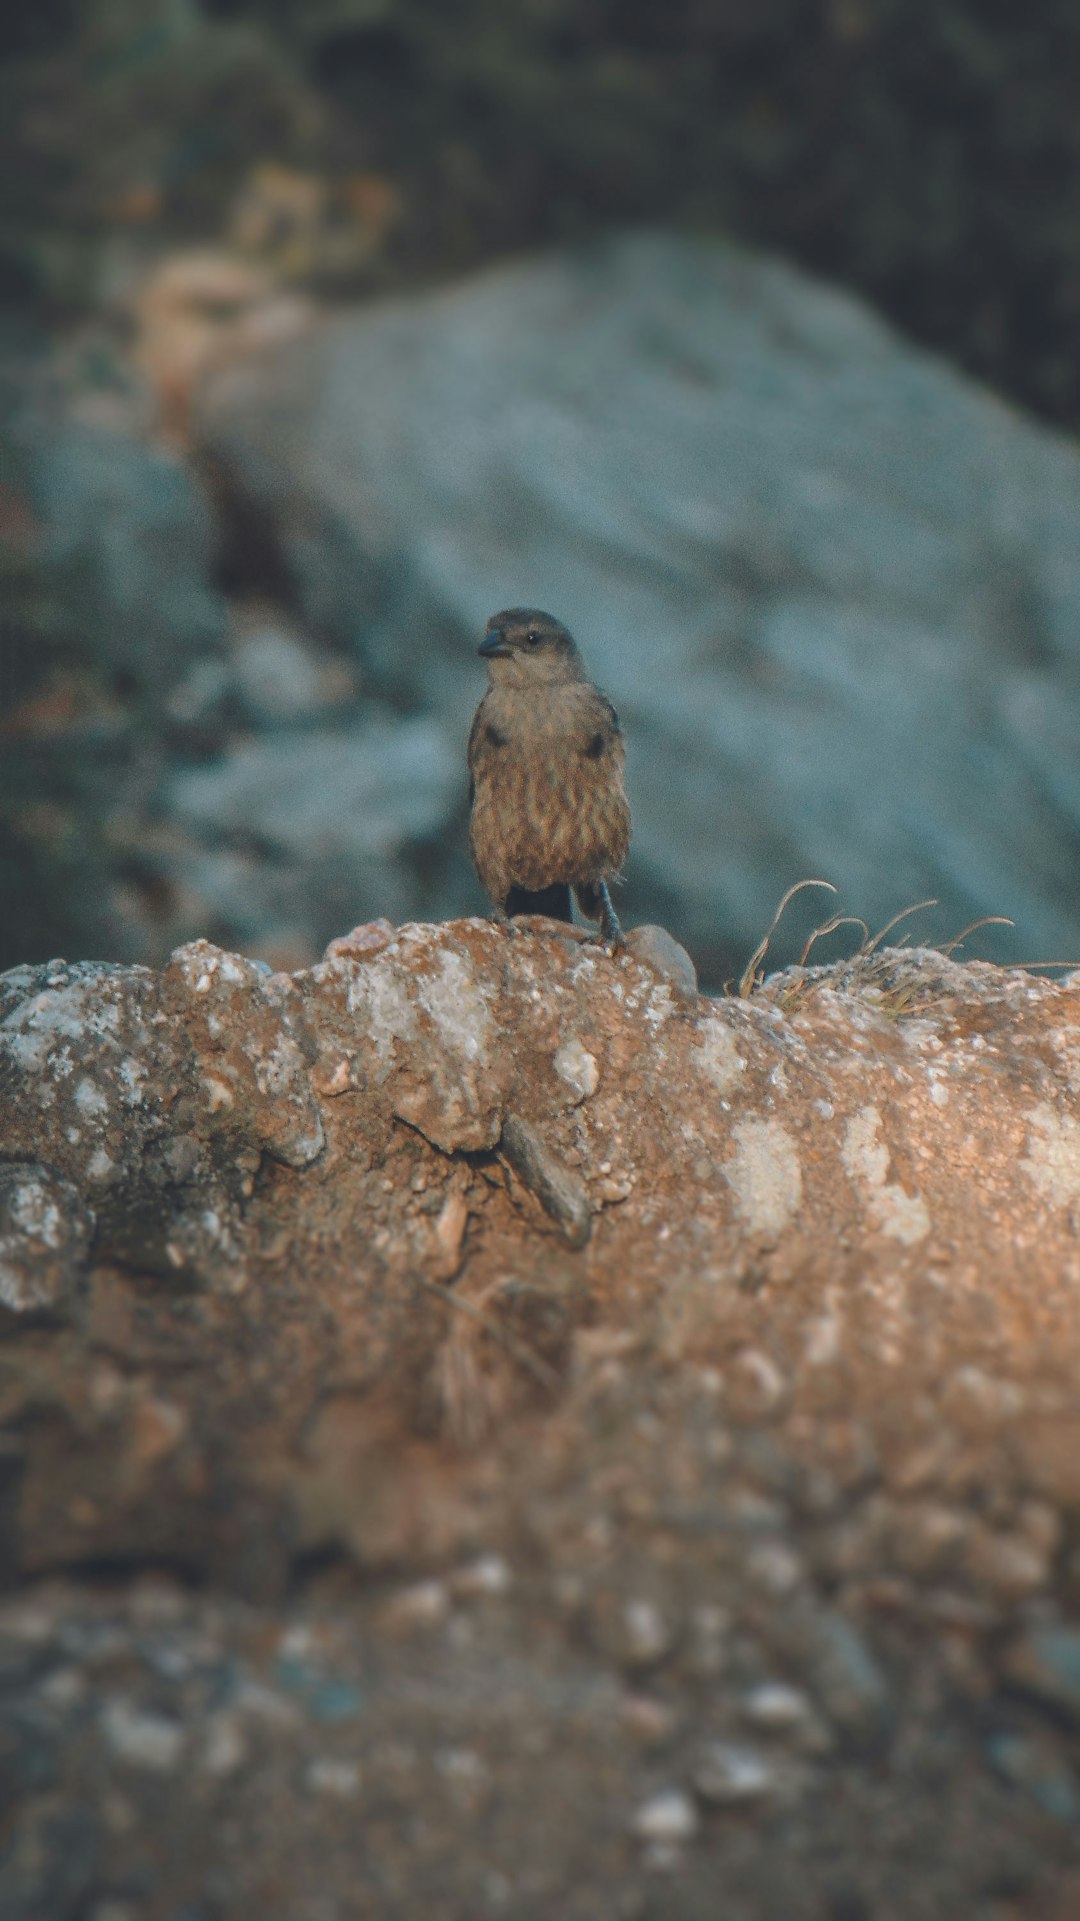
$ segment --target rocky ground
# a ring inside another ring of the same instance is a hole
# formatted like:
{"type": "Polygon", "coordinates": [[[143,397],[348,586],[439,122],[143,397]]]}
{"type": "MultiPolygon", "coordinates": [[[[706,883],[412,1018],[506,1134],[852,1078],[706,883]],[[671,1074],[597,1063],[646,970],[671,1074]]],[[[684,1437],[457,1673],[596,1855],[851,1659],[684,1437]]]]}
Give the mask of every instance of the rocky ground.
{"type": "Polygon", "coordinates": [[[655,929],[616,957],[537,921],[515,934],[462,923],[357,929],[314,968],[289,977],[195,942],[161,970],[51,966],[16,970],[0,982],[3,1539],[0,1910],[24,1921],[238,1921],[256,1908],[289,1921],[402,1915],[791,1916],[793,1921],[1068,1920],[1080,1904],[1080,1435],[1077,1418],[1078,987],[899,949],[758,981],[743,999],[699,1000],[681,952],[655,929]]]}

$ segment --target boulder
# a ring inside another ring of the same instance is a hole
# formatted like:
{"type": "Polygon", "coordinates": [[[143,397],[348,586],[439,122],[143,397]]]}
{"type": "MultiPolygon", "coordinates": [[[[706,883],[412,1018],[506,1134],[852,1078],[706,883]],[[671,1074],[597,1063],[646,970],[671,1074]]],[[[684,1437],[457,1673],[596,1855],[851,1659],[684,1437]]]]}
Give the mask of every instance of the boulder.
{"type": "MultiPolygon", "coordinates": [[[[905,905],[936,896],[941,938],[983,913],[1012,916],[1017,931],[994,930],[988,952],[1023,959],[1080,954],[1080,912],[1069,886],[1080,807],[1073,714],[1080,680],[1080,460],[1072,446],[901,339],[859,303],[781,263],[719,243],[647,233],[490,270],[457,287],[344,313],[278,353],[229,369],[205,390],[199,414],[200,444],[246,512],[274,536],[307,621],[355,651],[375,691],[424,714],[458,755],[483,681],[472,653],[487,614],[508,603],[545,605],[567,620],[626,723],[636,835],[628,871],[630,915],[673,923],[713,983],[740,969],[788,883],[815,874],[838,884],[845,908],[878,926],[905,905]]],[[[442,875],[437,855],[428,868],[425,911],[460,911],[460,864],[442,875]]],[[[460,862],[463,826],[446,812],[446,840],[460,862]]]]}

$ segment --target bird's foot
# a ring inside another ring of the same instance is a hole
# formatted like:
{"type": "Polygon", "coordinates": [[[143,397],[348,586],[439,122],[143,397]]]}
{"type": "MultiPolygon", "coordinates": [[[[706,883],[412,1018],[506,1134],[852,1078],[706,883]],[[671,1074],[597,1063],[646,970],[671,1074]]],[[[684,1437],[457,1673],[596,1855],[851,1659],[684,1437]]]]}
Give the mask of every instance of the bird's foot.
{"type": "Polygon", "coordinates": [[[595,886],[601,909],[599,935],[594,937],[613,955],[626,948],[626,939],[620,923],[611,901],[606,882],[600,881],[595,886]]]}

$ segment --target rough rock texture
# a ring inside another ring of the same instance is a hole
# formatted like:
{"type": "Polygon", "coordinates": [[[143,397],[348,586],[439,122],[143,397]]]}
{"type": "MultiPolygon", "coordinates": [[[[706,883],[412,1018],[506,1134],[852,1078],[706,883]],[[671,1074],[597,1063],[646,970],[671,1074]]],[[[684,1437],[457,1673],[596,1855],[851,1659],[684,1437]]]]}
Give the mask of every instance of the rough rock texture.
{"type": "Polygon", "coordinates": [[[775,976],[746,1000],[701,1001],[658,932],[619,957],[539,921],[506,931],[467,922],[355,929],[312,970],[280,976],[198,941],[161,971],[57,964],[0,978],[0,1560],[12,1590],[0,1606],[0,1911],[18,1917],[328,1921],[410,1915],[759,1916],[1068,1921],[1080,1897],[1080,1423],[1080,988],[914,950],[775,976]]]}
{"type": "MultiPolygon", "coordinates": [[[[940,897],[944,936],[981,912],[1012,915],[1019,930],[992,936],[994,955],[1065,960],[1079,950],[1080,916],[1059,877],[1072,866],[1080,807],[1072,717],[1080,674],[1080,458],[1073,448],[898,339],[863,307],[779,263],[714,244],[650,235],[494,270],[456,288],[347,314],[278,355],[231,370],[207,391],[201,442],[249,517],[275,538],[308,623],[356,650],[375,690],[433,715],[456,753],[478,691],[469,648],[493,607],[546,605],[570,623],[625,720],[637,835],[629,869],[636,911],[675,922],[711,982],[737,970],[789,880],[816,873],[839,883],[847,907],[880,926],[901,902],[940,897]]],[[[433,893],[425,911],[456,909],[433,893]]]]}

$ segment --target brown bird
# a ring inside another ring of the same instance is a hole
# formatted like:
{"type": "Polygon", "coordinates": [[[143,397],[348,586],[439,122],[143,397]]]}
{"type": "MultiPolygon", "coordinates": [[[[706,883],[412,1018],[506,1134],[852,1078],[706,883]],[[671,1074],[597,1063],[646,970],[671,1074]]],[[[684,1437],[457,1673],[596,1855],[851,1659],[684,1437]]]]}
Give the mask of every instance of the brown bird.
{"type": "Polygon", "coordinates": [[[624,748],[618,717],[610,702],[586,677],[574,638],[560,622],[540,610],[513,608],[492,616],[478,652],[488,665],[489,687],[473,719],[468,748],[471,811],[470,844],[476,868],[500,919],[531,912],[571,921],[571,888],[586,919],[600,920],[602,939],[618,946],[624,938],[607,889],[626,859],[631,837],[631,818],[624,787],[624,748]]]}

